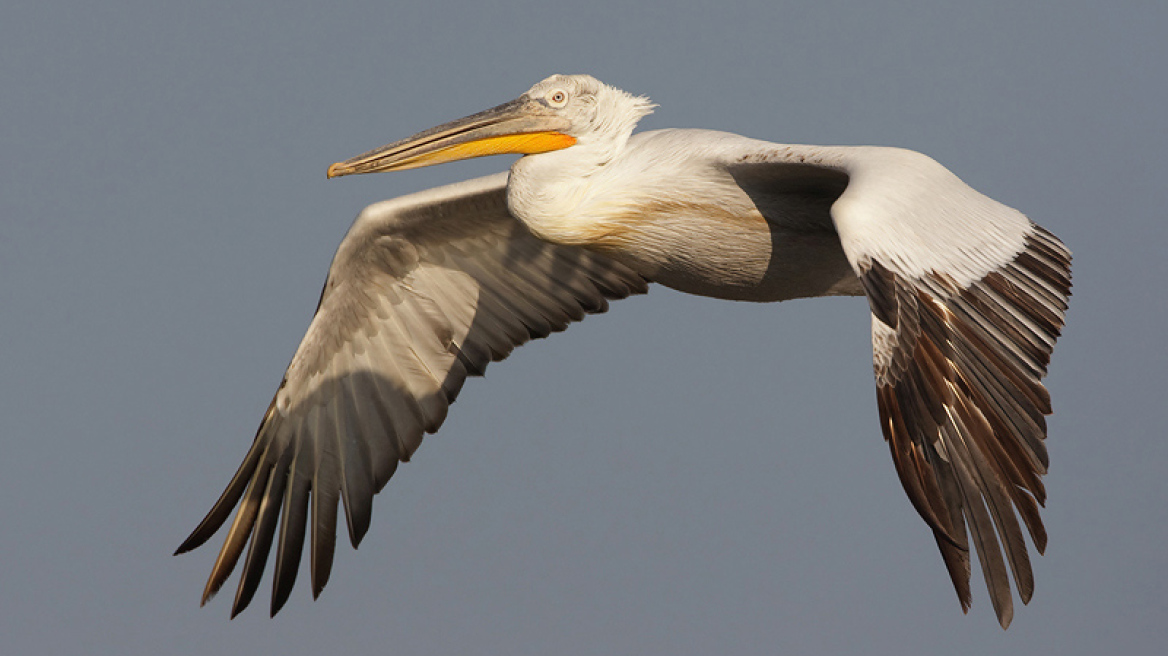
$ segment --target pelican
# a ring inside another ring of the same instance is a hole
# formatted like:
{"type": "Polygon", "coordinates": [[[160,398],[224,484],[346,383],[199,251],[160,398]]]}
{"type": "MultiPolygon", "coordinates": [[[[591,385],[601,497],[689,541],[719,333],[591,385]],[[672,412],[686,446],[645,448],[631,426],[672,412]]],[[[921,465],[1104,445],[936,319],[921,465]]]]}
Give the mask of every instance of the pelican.
{"type": "Polygon", "coordinates": [[[437,432],[465,380],[531,339],[545,337],[655,283],[700,296],[758,302],[836,295],[866,296],[870,308],[879,422],[899,478],[912,504],[931,530],[964,612],[970,607],[971,543],[976,551],[996,616],[1004,629],[1014,616],[1010,573],[1023,604],[1030,600],[1035,582],[1019,517],[1038,553],[1048,540],[1039,514],[1048,464],[1045,415],[1051,414],[1050,396],[1041,381],[1064,320],[1070,289],[1070,252],[1057,238],[1021,213],[978,193],[937,162],[918,152],[896,148],[782,145],[704,129],[632,132],[655,105],[585,75],[554,75],[533,86],[517,99],[334,164],[327,177],[407,169],[493,154],[522,154],[509,171],[372,204],[358,215],[332,261],[318,307],[239,469],[210,511],[175,553],[191,551],[209,539],[238,507],[203,593],[204,604],[221,588],[247,547],[231,617],[250,604],[275,543],[271,615],[281,610],[293,588],[307,532],[313,597],[326,587],[334,555],[339,503],[355,549],[370,526],[373,497],[418,447],[424,434],[437,432]]]}

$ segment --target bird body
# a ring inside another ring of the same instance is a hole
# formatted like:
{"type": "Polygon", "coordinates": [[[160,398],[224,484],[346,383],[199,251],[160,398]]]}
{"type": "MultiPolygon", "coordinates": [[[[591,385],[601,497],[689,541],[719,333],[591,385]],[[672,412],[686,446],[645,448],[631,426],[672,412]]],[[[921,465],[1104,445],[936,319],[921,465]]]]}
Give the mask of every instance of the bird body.
{"type": "Polygon", "coordinates": [[[307,535],[313,594],[319,594],[332,571],[338,503],[342,503],[350,540],[356,547],[370,524],[373,497],[420,444],[423,434],[437,431],[465,380],[531,338],[544,337],[656,282],[687,293],[732,300],[771,301],[830,295],[866,295],[872,315],[873,359],[881,426],[904,490],[932,531],[964,610],[970,605],[970,542],[978,554],[999,622],[1007,627],[1013,614],[1010,572],[1023,603],[1033,594],[1033,577],[1019,518],[1039,553],[1047,540],[1037,509],[1045,500],[1047,392],[1041,381],[1065,316],[1070,286],[1070,253],[1055,237],[1016,211],[973,190],[932,158],[899,148],[783,145],[705,130],[662,130],[631,135],[652,104],[586,76],[552,76],[510,102],[333,165],[329,177],[420,166],[506,152],[525,154],[505,173],[440,187],[368,206],[357,218],[333,260],[318,308],[237,474],[179,552],[195,548],[210,538],[239,506],[204,592],[204,603],[218,590],[248,548],[232,615],[249,605],[274,544],[273,615],[289,597],[307,535]]]}
{"type": "Polygon", "coordinates": [[[736,300],[769,301],[839,293],[861,295],[863,291],[844,257],[830,220],[831,195],[843,190],[844,179],[808,169],[802,194],[777,194],[765,175],[751,175],[750,166],[734,162],[745,152],[772,153],[776,145],[719,132],[700,130],[661,130],[634,135],[623,149],[588,176],[542,185],[526,158],[514,165],[507,200],[513,214],[535,235],[550,242],[584,247],[611,257],[653,281],[687,293],[736,300]],[[556,199],[546,203],[530,200],[531,196],[556,199]],[[553,188],[536,196],[529,189],[553,188]],[[563,195],[554,190],[563,187],[570,189],[563,195]],[[811,185],[823,186],[813,195],[811,185]]]}

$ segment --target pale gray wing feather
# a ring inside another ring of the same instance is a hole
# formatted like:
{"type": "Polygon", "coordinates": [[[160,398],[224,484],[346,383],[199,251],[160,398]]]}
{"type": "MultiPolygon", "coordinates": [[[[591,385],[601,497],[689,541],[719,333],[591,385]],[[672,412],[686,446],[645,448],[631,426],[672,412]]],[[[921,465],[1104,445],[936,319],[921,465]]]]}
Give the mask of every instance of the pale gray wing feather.
{"type": "Polygon", "coordinates": [[[350,539],[355,548],[370,525],[373,496],[420,445],[424,433],[437,431],[467,376],[481,374],[489,362],[504,359],[517,345],[564,329],[572,322],[607,308],[607,301],[646,291],[647,282],[634,272],[602,256],[577,248],[553,245],[533,237],[506,209],[504,173],[374,204],[362,212],[337,250],[315,315],[258,430],[253,446],[223,495],[178,551],[184,552],[199,546],[218,530],[238,503],[239,507],[204,592],[204,603],[223,585],[250,539],[232,614],[247,606],[256,590],[274,540],[277,548],[271,612],[279,611],[293,587],[306,533],[309,537],[312,589],[317,596],[328,580],[334,553],[338,502],[343,504],[350,539]]]}
{"type": "MultiPolygon", "coordinates": [[[[755,170],[752,176],[736,176],[787,194],[835,194],[829,216],[845,253],[870,302],[875,376],[882,428],[903,486],[916,509],[931,527],[964,611],[971,602],[968,534],[973,539],[996,613],[1003,628],[1009,624],[1013,610],[1007,566],[1025,604],[1033,593],[1033,575],[1018,517],[1022,519],[1039,554],[1048,540],[1038,511],[1046,496],[1040,477],[1048,467],[1045,415],[1051,412],[1049,395],[1041,382],[1064,321],[1070,289],[1070,252],[1057,238],[1018,212],[975,191],[931,158],[910,150],[876,147],[823,147],[774,144],[720,135],[719,158],[731,169],[755,170]]],[[[795,215],[791,220],[805,222],[808,217],[795,215]]]]}

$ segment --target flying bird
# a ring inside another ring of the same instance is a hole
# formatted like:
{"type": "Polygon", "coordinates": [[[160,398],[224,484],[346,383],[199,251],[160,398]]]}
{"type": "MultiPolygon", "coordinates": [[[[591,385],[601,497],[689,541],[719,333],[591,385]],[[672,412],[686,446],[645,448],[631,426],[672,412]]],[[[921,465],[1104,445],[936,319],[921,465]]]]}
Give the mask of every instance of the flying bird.
{"type": "Polygon", "coordinates": [[[465,380],[529,340],[547,336],[655,283],[700,296],[759,302],[836,295],[866,296],[870,308],[879,422],[897,473],[912,504],[931,530],[964,612],[970,607],[971,546],[976,551],[999,623],[1006,628],[1014,615],[1010,573],[1023,604],[1031,598],[1034,582],[1023,528],[1040,554],[1048,541],[1038,509],[1045,501],[1047,391],[1041,381],[1064,320],[1070,289],[1070,252],[1056,237],[1020,213],[973,190],[936,161],[918,152],[890,147],[833,147],[776,144],[711,130],[661,130],[632,134],[636,125],[655,105],[584,75],[552,75],[517,99],[329,166],[328,177],[406,169],[495,154],[523,154],[506,172],[375,203],[360,213],[335,253],[317,309],[241,465],[214,506],[176,553],[200,547],[236,512],[203,593],[203,604],[220,589],[247,548],[231,617],[250,604],[274,545],[275,557],[270,612],[275,615],[289,598],[308,534],[312,594],[317,597],[329,579],[335,548],[338,505],[342,503],[350,541],[356,548],[370,525],[373,497],[418,447],[424,434],[437,432],[465,380]]]}

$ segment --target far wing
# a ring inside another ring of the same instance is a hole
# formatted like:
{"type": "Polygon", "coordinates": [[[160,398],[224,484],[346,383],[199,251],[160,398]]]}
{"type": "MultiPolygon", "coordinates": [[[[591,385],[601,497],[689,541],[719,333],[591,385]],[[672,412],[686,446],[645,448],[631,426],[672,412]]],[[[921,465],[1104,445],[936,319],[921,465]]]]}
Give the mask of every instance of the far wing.
{"type": "Polygon", "coordinates": [[[974,542],[995,611],[1004,629],[1014,613],[1007,571],[1007,563],[1024,604],[1032,597],[1034,580],[1018,516],[1041,554],[1048,539],[1038,511],[1046,495],[1040,478],[1048,468],[1045,415],[1051,414],[1050,396],[1041,382],[1064,321],[1070,289],[1070,253],[1057,238],[1018,212],[977,193],[931,159],[917,153],[892,149],[854,151],[848,161],[850,185],[831,210],[846,253],[863,284],[872,309],[874,364],[881,421],[899,476],[912,502],[931,527],[964,609],[970,604],[967,528],[974,542]]]}
{"type": "Polygon", "coordinates": [[[351,542],[356,547],[370,525],[372,498],[419,445],[424,433],[437,431],[467,376],[481,374],[489,362],[503,359],[519,344],[560,331],[589,313],[606,311],[607,301],[646,291],[646,280],[619,264],[583,249],[552,245],[534,237],[506,211],[505,173],[374,204],[362,212],[337,250],[317,311],[262,422],[250,451],[220,499],[176,553],[199,547],[219,529],[236,504],[240,505],[205,589],[204,603],[220,589],[251,538],[231,615],[245,609],[256,591],[273,541],[277,546],[271,614],[282,608],[294,583],[306,532],[310,533],[312,589],[315,597],[328,581],[334,550],[338,500],[343,502],[351,542]]]}
{"type": "Polygon", "coordinates": [[[1032,597],[1033,577],[1018,516],[1041,554],[1048,540],[1038,511],[1046,496],[1040,477],[1048,467],[1045,415],[1052,413],[1049,396],[1041,381],[1063,324],[1070,290],[1070,253],[1057,238],[1018,212],[976,192],[935,161],[919,153],[895,148],[791,146],[742,141],[724,159],[784,193],[835,198],[829,213],[847,258],[860,280],[871,306],[874,365],[881,422],[899,477],[915,508],[932,528],[964,611],[971,602],[968,534],[972,535],[999,622],[1007,627],[1013,612],[1007,563],[1024,604],[1032,597]]]}

